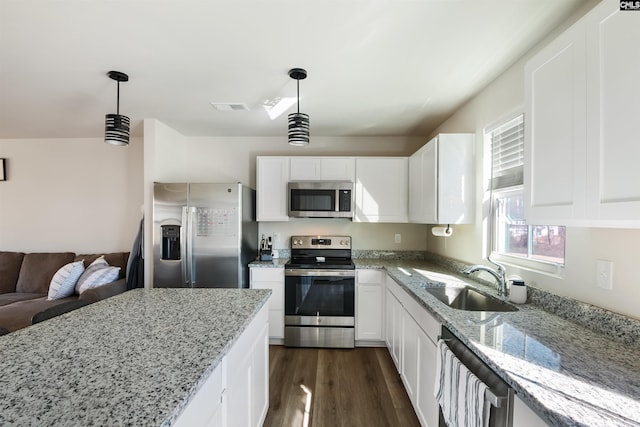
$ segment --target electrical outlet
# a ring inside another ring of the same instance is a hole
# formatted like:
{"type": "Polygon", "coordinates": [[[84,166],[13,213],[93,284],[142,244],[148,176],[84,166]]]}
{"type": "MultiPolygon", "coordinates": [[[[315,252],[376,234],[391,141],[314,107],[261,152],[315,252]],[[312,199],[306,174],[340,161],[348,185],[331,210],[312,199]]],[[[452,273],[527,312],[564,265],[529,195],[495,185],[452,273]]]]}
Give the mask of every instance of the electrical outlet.
{"type": "Polygon", "coordinates": [[[613,271],[613,262],[604,260],[597,260],[596,271],[596,283],[598,287],[604,289],[608,290],[612,290],[612,286],[613,280],[612,281],[613,271]]]}
{"type": "Polygon", "coordinates": [[[400,244],[402,240],[401,234],[395,234],[394,240],[396,244],[400,244]]]}
{"type": "Polygon", "coordinates": [[[281,239],[280,233],[273,233],[273,245],[276,246],[280,244],[280,237],[281,239]]]}

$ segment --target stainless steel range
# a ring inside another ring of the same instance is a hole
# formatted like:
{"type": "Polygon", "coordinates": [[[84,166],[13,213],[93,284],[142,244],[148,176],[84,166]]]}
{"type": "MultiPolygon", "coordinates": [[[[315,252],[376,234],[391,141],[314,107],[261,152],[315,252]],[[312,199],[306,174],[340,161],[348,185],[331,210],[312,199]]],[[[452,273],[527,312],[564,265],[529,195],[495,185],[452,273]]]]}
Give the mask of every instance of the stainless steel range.
{"type": "Polygon", "coordinates": [[[291,236],[291,259],[285,266],[285,346],[296,347],[314,347],[353,348],[355,339],[355,304],[354,300],[355,290],[355,268],[351,256],[351,236],[291,236]]]}

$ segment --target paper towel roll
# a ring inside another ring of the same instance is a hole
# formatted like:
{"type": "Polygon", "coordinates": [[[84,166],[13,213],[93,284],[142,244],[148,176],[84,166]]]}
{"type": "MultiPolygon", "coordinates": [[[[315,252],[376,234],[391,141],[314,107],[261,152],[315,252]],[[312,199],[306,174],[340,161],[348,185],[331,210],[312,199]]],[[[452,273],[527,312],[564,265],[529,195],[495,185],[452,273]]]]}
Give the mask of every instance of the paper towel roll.
{"type": "Polygon", "coordinates": [[[445,227],[433,227],[432,229],[432,233],[434,236],[447,237],[451,236],[453,232],[453,229],[449,226],[445,227]]]}

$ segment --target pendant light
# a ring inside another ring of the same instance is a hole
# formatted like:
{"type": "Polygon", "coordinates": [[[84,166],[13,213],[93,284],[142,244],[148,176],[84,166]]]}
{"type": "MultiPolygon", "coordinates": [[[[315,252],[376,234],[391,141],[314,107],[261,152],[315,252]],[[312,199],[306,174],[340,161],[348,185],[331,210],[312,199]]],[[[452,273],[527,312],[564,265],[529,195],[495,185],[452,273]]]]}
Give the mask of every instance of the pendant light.
{"type": "Polygon", "coordinates": [[[289,71],[289,76],[297,81],[297,113],[292,113],[288,115],[288,141],[290,145],[297,146],[305,146],[309,144],[309,115],[300,112],[299,82],[307,77],[307,73],[306,70],[299,68],[294,68],[289,71]]]}
{"type": "Polygon", "coordinates": [[[117,71],[109,71],[106,76],[117,82],[117,105],[116,114],[106,114],[105,125],[105,142],[113,145],[122,146],[129,145],[130,118],[119,114],[119,86],[120,82],[127,82],[129,78],[127,74],[117,71]]]}

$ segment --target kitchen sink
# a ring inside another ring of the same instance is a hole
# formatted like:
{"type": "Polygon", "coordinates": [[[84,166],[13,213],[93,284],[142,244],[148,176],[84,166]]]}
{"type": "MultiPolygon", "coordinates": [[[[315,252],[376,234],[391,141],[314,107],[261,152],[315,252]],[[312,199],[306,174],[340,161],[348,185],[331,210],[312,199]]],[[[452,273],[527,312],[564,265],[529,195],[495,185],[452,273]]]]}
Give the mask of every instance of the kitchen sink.
{"type": "Polygon", "coordinates": [[[470,287],[435,287],[423,286],[424,289],[449,307],[467,311],[485,311],[502,312],[519,311],[516,307],[495,297],[480,292],[470,287]]]}

